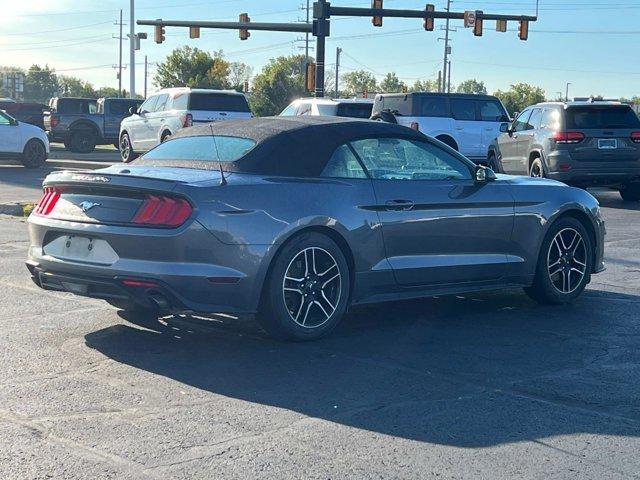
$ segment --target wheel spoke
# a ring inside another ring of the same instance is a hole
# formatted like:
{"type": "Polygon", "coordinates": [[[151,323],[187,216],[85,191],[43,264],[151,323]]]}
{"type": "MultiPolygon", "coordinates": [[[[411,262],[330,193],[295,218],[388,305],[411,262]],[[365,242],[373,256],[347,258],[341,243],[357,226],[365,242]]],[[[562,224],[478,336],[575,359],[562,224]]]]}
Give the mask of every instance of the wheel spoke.
{"type": "MultiPolygon", "coordinates": [[[[302,320],[302,321],[301,325],[304,326],[306,325],[307,317],[308,319],[309,312],[311,308],[314,304],[316,302],[309,302],[306,309],[304,317],[302,320]]],[[[304,302],[303,301],[301,308],[302,311],[302,306],[304,306],[304,302]]]]}
{"type": "Polygon", "coordinates": [[[334,264],[327,269],[322,272],[317,274],[319,277],[323,277],[324,276],[331,271],[336,268],[337,268],[337,264],[334,263],[334,264]]]}
{"type": "Polygon", "coordinates": [[[329,305],[331,309],[331,313],[333,313],[334,310],[335,312],[336,307],[330,302],[326,295],[324,291],[322,291],[321,294],[323,300],[329,305]]]}
{"type": "Polygon", "coordinates": [[[583,267],[586,267],[586,263],[584,263],[575,258],[573,258],[573,262],[574,262],[579,265],[583,267]]]}
{"type": "Polygon", "coordinates": [[[337,278],[341,277],[340,276],[340,273],[338,273],[323,283],[321,289],[324,289],[326,286],[328,284],[337,278]]]}
{"type": "Polygon", "coordinates": [[[319,301],[318,302],[317,300],[313,302],[322,310],[325,315],[326,319],[327,319],[332,315],[326,311],[326,310],[319,301]]]}

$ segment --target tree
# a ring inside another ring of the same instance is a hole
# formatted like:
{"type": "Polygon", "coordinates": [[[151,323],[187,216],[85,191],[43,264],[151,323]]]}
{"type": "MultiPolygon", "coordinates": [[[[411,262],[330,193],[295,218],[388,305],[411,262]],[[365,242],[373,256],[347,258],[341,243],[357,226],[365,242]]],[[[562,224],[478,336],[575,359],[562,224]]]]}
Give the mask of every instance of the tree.
{"type": "Polygon", "coordinates": [[[483,82],[475,79],[469,79],[462,82],[457,88],[457,93],[476,94],[485,95],[487,94],[487,90],[483,82]]]}
{"type": "Polygon", "coordinates": [[[493,94],[500,99],[510,114],[521,111],[528,106],[545,101],[545,94],[543,89],[526,83],[519,83],[515,84],[512,84],[510,89],[507,91],[498,90],[493,94]]]}
{"type": "Polygon", "coordinates": [[[404,91],[407,87],[405,83],[400,80],[394,72],[391,72],[386,74],[386,75],[379,85],[380,91],[387,93],[398,93],[404,91]]]}
{"type": "Polygon", "coordinates": [[[75,97],[94,98],[96,97],[96,93],[92,84],[76,77],[68,76],[58,76],[58,84],[59,88],[57,93],[61,96],[75,97]]]}
{"type": "Polygon", "coordinates": [[[59,82],[55,70],[46,65],[44,67],[34,64],[29,69],[25,76],[24,89],[24,95],[25,101],[28,101],[47,104],[50,98],[56,95],[59,90],[59,82]]]}
{"type": "Polygon", "coordinates": [[[233,62],[229,64],[229,82],[232,88],[238,91],[243,91],[245,81],[248,82],[252,75],[253,71],[252,67],[244,63],[240,62],[233,62]]]}
{"type": "Polygon", "coordinates": [[[437,92],[439,88],[437,80],[433,80],[429,79],[430,80],[416,80],[414,84],[409,88],[410,91],[415,92],[437,92]]]}
{"type": "Polygon", "coordinates": [[[110,98],[116,98],[120,97],[120,93],[117,88],[111,87],[101,87],[96,91],[96,95],[99,99],[101,97],[110,98]]]}
{"type": "Polygon", "coordinates": [[[305,91],[305,55],[300,55],[282,56],[271,60],[254,79],[252,93],[250,100],[253,113],[257,116],[267,116],[279,114],[291,101],[304,95],[305,91]]]}
{"type": "Polygon", "coordinates": [[[158,65],[154,78],[154,82],[159,88],[180,87],[186,86],[196,88],[229,88],[230,64],[224,59],[221,51],[215,52],[214,56],[202,50],[188,46],[184,46],[175,49],[164,61],[158,65]]]}
{"type": "Polygon", "coordinates": [[[342,84],[345,95],[350,96],[358,95],[362,94],[365,90],[369,92],[375,92],[378,88],[376,79],[375,79],[374,75],[364,70],[357,70],[344,74],[342,77],[342,84]]]}

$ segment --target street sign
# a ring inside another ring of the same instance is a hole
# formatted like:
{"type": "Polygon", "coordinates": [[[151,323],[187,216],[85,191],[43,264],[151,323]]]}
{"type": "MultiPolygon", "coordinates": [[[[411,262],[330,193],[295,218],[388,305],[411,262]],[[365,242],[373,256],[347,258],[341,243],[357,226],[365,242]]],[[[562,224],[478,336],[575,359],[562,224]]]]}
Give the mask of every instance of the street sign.
{"type": "Polygon", "coordinates": [[[465,11],[464,14],[464,24],[465,28],[472,28],[475,26],[476,20],[476,12],[474,11],[465,11]]]}

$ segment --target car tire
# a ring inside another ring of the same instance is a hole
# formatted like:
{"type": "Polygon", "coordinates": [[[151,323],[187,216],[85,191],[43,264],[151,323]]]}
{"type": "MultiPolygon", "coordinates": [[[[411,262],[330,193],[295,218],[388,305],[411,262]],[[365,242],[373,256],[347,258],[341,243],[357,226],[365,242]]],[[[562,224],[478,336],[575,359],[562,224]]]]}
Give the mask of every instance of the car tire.
{"type": "Polygon", "coordinates": [[[77,153],[82,153],[84,154],[93,152],[95,148],[97,140],[95,135],[93,131],[87,130],[78,130],[71,133],[70,141],[71,151],[77,153]]]}
{"type": "Polygon", "coordinates": [[[640,201],[640,184],[632,184],[630,185],[626,185],[619,190],[622,200],[628,202],[635,202],[640,201]]]}
{"type": "Polygon", "coordinates": [[[563,217],[551,225],[542,243],[537,263],[533,285],[524,289],[528,296],[539,303],[548,304],[565,304],[573,301],[581,294],[590,280],[590,275],[593,269],[593,251],[590,237],[585,227],[577,219],[570,217],[563,217]]]}
{"type": "Polygon", "coordinates": [[[537,157],[532,162],[529,171],[529,176],[536,178],[545,178],[545,173],[543,164],[541,158],[537,157]]]}
{"type": "Polygon", "coordinates": [[[40,168],[45,164],[47,157],[46,147],[43,142],[37,139],[32,139],[27,142],[24,148],[21,158],[21,163],[28,168],[40,168]]]}
{"type": "Polygon", "coordinates": [[[496,173],[500,173],[498,166],[496,157],[495,153],[491,152],[488,156],[487,165],[490,168],[496,173]]]}
{"type": "Polygon", "coordinates": [[[134,151],[131,143],[130,138],[127,132],[125,132],[120,136],[119,149],[121,158],[124,163],[128,163],[132,161],[138,157],[138,154],[134,151]]]}
{"type": "Polygon", "coordinates": [[[171,133],[167,131],[165,131],[161,136],[160,143],[163,143],[171,138],[171,133]]]}
{"type": "Polygon", "coordinates": [[[267,333],[278,339],[297,341],[315,340],[330,333],[342,319],[348,307],[350,291],[350,274],[348,264],[342,251],[334,241],[327,236],[314,232],[301,234],[285,244],[272,263],[265,285],[258,321],[267,333]]]}
{"type": "Polygon", "coordinates": [[[446,136],[440,136],[435,138],[440,141],[454,150],[459,151],[458,146],[454,140],[450,137],[446,136]]]}

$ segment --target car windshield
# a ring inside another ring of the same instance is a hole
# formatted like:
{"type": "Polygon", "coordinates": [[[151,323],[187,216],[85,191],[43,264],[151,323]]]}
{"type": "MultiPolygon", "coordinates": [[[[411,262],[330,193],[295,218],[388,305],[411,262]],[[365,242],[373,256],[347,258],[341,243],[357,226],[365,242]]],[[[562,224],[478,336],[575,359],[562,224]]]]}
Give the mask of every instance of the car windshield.
{"type": "Polygon", "coordinates": [[[213,93],[191,93],[189,104],[189,109],[195,111],[214,111],[237,112],[251,112],[246,99],[243,95],[237,94],[213,93]]]}
{"type": "Polygon", "coordinates": [[[587,106],[571,107],[566,110],[566,129],[590,129],[613,128],[640,128],[640,119],[632,109],[626,105],[614,105],[612,106],[587,106]]]}
{"type": "Polygon", "coordinates": [[[210,135],[204,136],[180,137],[164,142],[144,155],[141,159],[158,161],[169,160],[176,161],[223,162],[231,162],[236,160],[244,155],[255,146],[256,142],[248,138],[225,136],[216,136],[210,135]]]}

